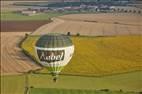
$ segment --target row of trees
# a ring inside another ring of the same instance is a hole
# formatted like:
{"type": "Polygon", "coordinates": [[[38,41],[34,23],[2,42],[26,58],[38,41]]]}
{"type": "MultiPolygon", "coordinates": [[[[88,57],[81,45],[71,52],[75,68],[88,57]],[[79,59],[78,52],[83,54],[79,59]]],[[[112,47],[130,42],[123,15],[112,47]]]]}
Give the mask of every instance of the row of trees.
{"type": "Polygon", "coordinates": [[[136,13],[141,14],[142,13],[141,10],[133,9],[129,9],[117,8],[118,9],[113,9],[114,12],[119,12],[132,13],[136,13]]]}
{"type": "MultiPolygon", "coordinates": [[[[67,36],[71,36],[71,32],[67,32],[67,36]]],[[[76,36],[80,36],[80,33],[76,33],[76,36]]]]}

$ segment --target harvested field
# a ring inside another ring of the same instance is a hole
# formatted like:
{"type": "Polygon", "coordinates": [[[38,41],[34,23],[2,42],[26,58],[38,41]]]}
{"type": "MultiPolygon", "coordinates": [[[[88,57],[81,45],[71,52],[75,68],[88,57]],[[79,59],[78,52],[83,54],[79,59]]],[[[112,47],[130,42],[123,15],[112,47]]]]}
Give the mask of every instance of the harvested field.
{"type": "Polygon", "coordinates": [[[15,31],[13,32],[17,31],[15,32],[19,31],[17,32],[22,31],[33,31],[40,27],[41,26],[50,22],[51,21],[44,20],[46,21],[42,20],[44,21],[1,21],[1,31],[5,32],[3,31],[10,32],[15,31]]]}
{"type": "Polygon", "coordinates": [[[33,34],[34,35],[39,35],[51,32],[67,34],[67,32],[71,32],[72,35],[77,35],[75,34],[80,33],[80,35],[95,36],[108,36],[125,35],[141,35],[142,33],[142,16],[137,14],[136,16],[136,14],[114,13],[104,13],[106,14],[101,13],[99,14],[75,14],[62,16],[58,17],[58,21],[57,18],[52,20],[55,20],[51,23],[43,26],[36,30],[33,34]],[[52,27],[53,23],[54,25],[52,29],[52,27]]]}
{"type": "Polygon", "coordinates": [[[142,16],[138,14],[126,13],[100,13],[96,14],[74,14],[62,16],[60,18],[68,20],[81,21],[88,21],[92,22],[95,21],[101,23],[113,23],[115,22],[122,23],[126,24],[139,25],[141,24],[142,26],[142,16]]]}
{"type": "Polygon", "coordinates": [[[4,73],[4,75],[15,74],[19,74],[25,72],[27,72],[29,70],[34,70],[39,68],[36,64],[22,53],[22,51],[19,47],[19,42],[23,39],[26,32],[1,32],[1,55],[2,53],[1,58],[1,66],[0,68],[2,76],[4,73]]]}

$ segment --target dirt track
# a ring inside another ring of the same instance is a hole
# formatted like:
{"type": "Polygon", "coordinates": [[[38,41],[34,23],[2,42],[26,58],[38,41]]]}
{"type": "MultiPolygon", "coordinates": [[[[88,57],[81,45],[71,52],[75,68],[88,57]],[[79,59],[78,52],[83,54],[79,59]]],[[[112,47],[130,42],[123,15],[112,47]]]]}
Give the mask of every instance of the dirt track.
{"type": "Polygon", "coordinates": [[[75,14],[62,16],[58,18],[54,18],[52,23],[48,24],[45,25],[41,27],[34,32],[33,31],[33,35],[38,35],[45,34],[51,32],[67,34],[67,32],[71,32],[71,34],[75,35],[78,33],[82,34],[80,35],[98,36],[108,36],[125,35],[142,35],[142,17],[141,15],[129,14],[124,14],[118,13],[116,14],[108,13],[106,14],[75,14]]]}
{"type": "Polygon", "coordinates": [[[0,67],[2,76],[4,73],[4,75],[15,74],[20,74],[24,72],[28,72],[26,71],[31,70],[39,69],[39,67],[31,60],[23,54],[21,50],[18,46],[19,43],[24,36],[26,32],[1,32],[1,65],[0,67]]]}

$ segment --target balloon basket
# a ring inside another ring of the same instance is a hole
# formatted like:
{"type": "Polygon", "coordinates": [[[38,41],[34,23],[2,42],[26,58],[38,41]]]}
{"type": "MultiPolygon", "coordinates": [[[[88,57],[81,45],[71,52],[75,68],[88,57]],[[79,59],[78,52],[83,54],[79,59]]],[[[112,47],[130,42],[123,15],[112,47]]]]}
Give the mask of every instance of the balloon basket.
{"type": "Polygon", "coordinates": [[[58,76],[57,74],[52,74],[53,78],[53,82],[57,82],[58,76]]]}
{"type": "Polygon", "coordinates": [[[56,82],[57,80],[57,78],[55,76],[53,79],[53,82],[56,82]]]}

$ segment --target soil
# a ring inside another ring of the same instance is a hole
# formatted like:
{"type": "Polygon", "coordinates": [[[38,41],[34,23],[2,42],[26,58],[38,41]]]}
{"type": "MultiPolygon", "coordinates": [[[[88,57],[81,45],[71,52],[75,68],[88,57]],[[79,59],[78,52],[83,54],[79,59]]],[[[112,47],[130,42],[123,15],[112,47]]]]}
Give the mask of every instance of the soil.
{"type": "Polygon", "coordinates": [[[31,31],[31,32],[34,31],[41,26],[50,22],[51,21],[1,21],[1,32],[11,32],[15,31],[13,32],[25,31],[23,32],[28,31],[28,32],[31,31]]]}

